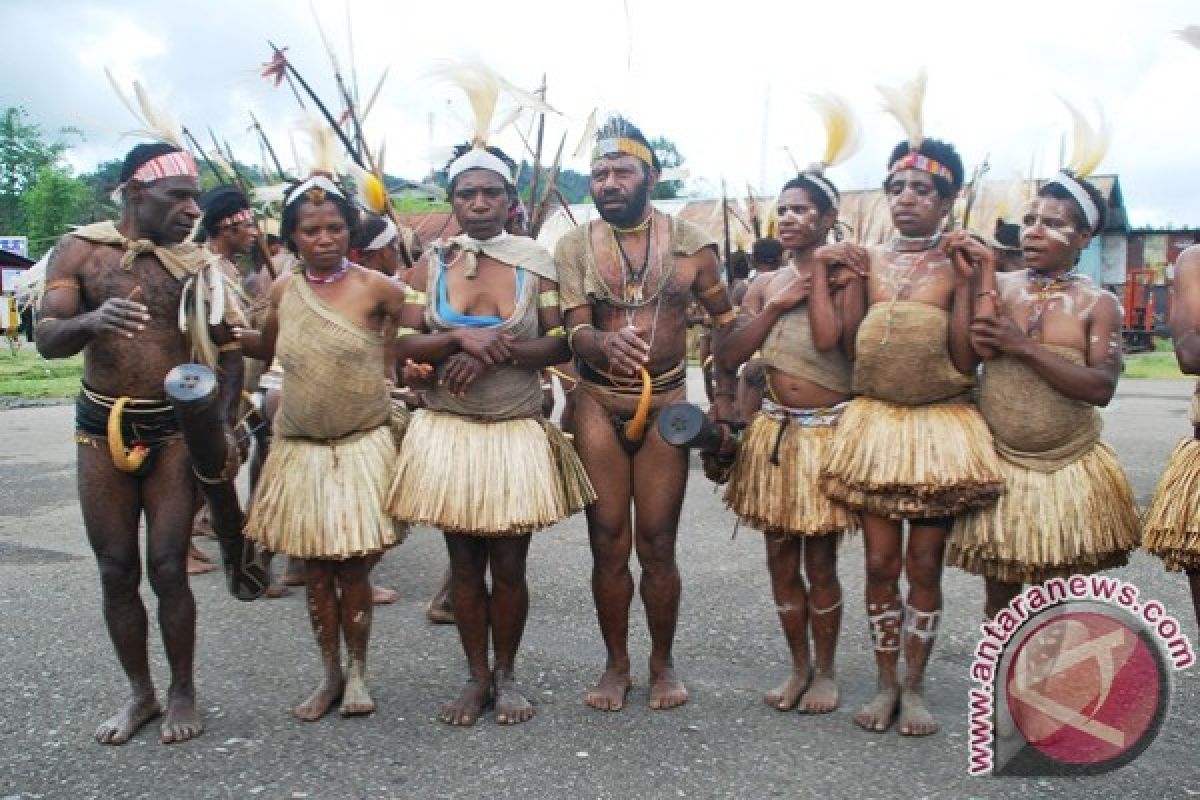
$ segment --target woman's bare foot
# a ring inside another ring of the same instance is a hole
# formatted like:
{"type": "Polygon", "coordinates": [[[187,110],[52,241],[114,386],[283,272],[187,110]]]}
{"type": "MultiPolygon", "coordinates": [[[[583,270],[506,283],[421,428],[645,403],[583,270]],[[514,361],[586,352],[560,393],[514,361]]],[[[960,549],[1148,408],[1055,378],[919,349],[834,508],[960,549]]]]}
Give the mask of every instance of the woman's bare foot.
{"type": "Polygon", "coordinates": [[[343,716],[353,716],[368,715],[374,712],[376,708],[367,688],[364,675],[360,669],[350,668],[347,672],[339,713],[343,716]]]}
{"type": "Polygon", "coordinates": [[[936,733],[941,727],[929,711],[924,698],[919,691],[912,689],[905,689],[900,695],[900,711],[898,719],[898,731],[901,735],[910,736],[926,736],[936,733]]]}
{"type": "Polygon", "coordinates": [[[820,714],[829,713],[837,709],[840,701],[839,689],[832,675],[819,673],[814,675],[811,683],[800,699],[799,707],[800,713],[813,714],[820,714]]]}
{"type": "Polygon", "coordinates": [[[166,713],[160,728],[160,741],[164,744],[178,743],[194,738],[203,732],[204,727],[195,704],[195,699],[192,691],[171,690],[168,694],[168,701],[166,713]]]}
{"type": "Polygon", "coordinates": [[[594,686],[585,696],[585,703],[592,708],[603,711],[620,711],[624,706],[626,697],[631,687],[632,683],[628,669],[621,669],[614,667],[608,667],[594,686]]]}
{"type": "Polygon", "coordinates": [[[523,723],[533,718],[535,714],[535,709],[528,699],[521,693],[512,675],[504,673],[497,672],[494,678],[494,683],[496,722],[502,725],[513,725],[523,723]]]}
{"type": "Polygon", "coordinates": [[[288,557],[287,564],[281,582],[287,586],[304,586],[306,582],[304,571],[304,564],[302,559],[288,557]]]}
{"type": "Polygon", "coordinates": [[[305,721],[314,721],[320,719],[342,697],[345,684],[344,678],[327,676],[310,696],[301,704],[295,707],[292,712],[294,716],[305,721]]]}
{"type": "Polygon", "coordinates": [[[375,605],[382,605],[395,604],[399,599],[399,593],[393,589],[372,585],[372,603],[375,605]]]}
{"type": "Polygon", "coordinates": [[[292,593],[289,587],[280,582],[272,581],[269,585],[265,593],[266,598],[276,599],[288,596],[292,593]]]}
{"type": "Polygon", "coordinates": [[[482,713],[494,700],[490,680],[485,683],[471,677],[467,682],[460,694],[456,699],[443,705],[440,710],[438,718],[444,723],[457,726],[471,726],[476,722],[482,713]]]}
{"type": "Polygon", "coordinates": [[[854,720],[860,727],[873,732],[885,732],[891,725],[894,719],[898,705],[899,695],[898,687],[881,688],[873,699],[858,710],[854,716],[854,720]]]}
{"type": "Polygon", "coordinates": [[[211,558],[205,554],[193,545],[191,544],[188,555],[186,569],[188,575],[197,575],[212,572],[216,570],[217,566],[211,562],[211,558]]]}
{"type": "Polygon", "coordinates": [[[805,690],[809,684],[809,669],[802,670],[794,668],[787,678],[779,685],[765,694],[764,699],[768,705],[780,711],[789,711],[795,708],[805,690]]]}
{"type": "Polygon", "coordinates": [[[657,669],[651,667],[649,682],[649,708],[656,710],[666,710],[681,706],[687,702],[689,697],[688,691],[682,681],[674,671],[673,666],[668,665],[657,669]]]}
{"type": "Polygon", "coordinates": [[[198,547],[193,542],[189,542],[189,557],[199,561],[212,563],[213,558],[198,547]]]}
{"type": "Polygon", "coordinates": [[[161,714],[161,708],[152,691],[149,695],[131,698],[120,710],[97,728],[94,735],[97,742],[102,744],[117,745],[125,744],[140,727],[161,714]]]}

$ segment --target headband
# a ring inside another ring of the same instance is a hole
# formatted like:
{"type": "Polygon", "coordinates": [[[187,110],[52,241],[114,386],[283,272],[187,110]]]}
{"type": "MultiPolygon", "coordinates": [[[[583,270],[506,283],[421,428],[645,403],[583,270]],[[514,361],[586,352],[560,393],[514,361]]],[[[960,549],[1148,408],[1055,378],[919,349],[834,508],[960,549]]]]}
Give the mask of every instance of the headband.
{"type": "Polygon", "coordinates": [[[502,159],[485,149],[479,148],[474,148],[453,161],[447,171],[447,181],[452,183],[459,174],[470,169],[485,169],[500,175],[510,186],[514,184],[513,176],[510,168],[502,159]]]}
{"type": "Polygon", "coordinates": [[[593,161],[603,157],[619,155],[630,155],[642,161],[653,169],[658,169],[654,156],[649,147],[634,139],[627,137],[597,139],[592,154],[593,161]]]}
{"type": "Polygon", "coordinates": [[[823,174],[815,170],[803,172],[799,174],[799,178],[806,181],[823,194],[834,209],[838,208],[840,196],[831,182],[826,179],[823,174]]]}
{"type": "Polygon", "coordinates": [[[242,223],[253,222],[255,219],[254,211],[249,208],[245,208],[234,212],[218,221],[218,225],[227,225],[234,226],[242,223]]]}
{"type": "Polygon", "coordinates": [[[893,164],[889,174],[893,174],[904,169],[914,169],[926,172],[936,177],[942,177],[953,185],[955,181],[953,173],[949,168],[937,161],[916,151],[911,150],[893,164]]]}
{"type": "MultiPolygon", "coordinates": [[[[184,176],[198,179],[199,175],[195,161],[191,154],[185,151],[173,151],[158,156],[149,160],[137,168],[128,180],[136,180],[142,183],[149,183],[163,178],[184,176]]],[[[114,201],[119,203],[123,202],[122,194],[129,182],[125,181],[121,183],[112,190],[110,196],[114,201]]]]}
{"type": "Polygon", "coordinates": [[[1056,185],[1066,190],[1079,206],[1083,212],[1090,231],[1094,233],[1100,216],[1099,211],[1094,201],[1080,182],[1073,174],[1065,170],[1060,170],[1054,177],[1047,181],[1046,185],[1056,185]]]}
{"type": "Polygon", "coordinates": [[[389,218],[384,217],[385,228],[374,239],[363,248],[363,252],[369,252],[381,250],[397,237],[398,233],[397,225],[389,218]]]}
{"type": "Polygon", "coordinates": [[[313,202],[317,203],[324,202],[324,193],[330,193],[345,200],[344,195],[331,179],[323,175],[318,174],[311,177],[294,188],[287,197],[284,207],[289,207],[303,199],[307,199],[307,195],[314,190],[319,190],[322,194],[319,200],[314,197],[313,202]]]}

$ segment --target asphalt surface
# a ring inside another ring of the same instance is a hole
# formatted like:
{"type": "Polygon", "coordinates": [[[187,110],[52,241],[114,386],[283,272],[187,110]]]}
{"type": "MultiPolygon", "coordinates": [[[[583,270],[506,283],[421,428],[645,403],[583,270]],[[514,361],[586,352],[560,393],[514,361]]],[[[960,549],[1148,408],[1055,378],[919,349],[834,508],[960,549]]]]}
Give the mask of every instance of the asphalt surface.
{"type": "MultiPolygon", "coordinates": [[[[84,537],[76,496],[71,408],[62,405],[4,411],[0,416],[0,678],[6,703],[0,714],[0,799],[48,797],[348,798],[521,796],[530,798],[725,797],[1182,797],[1200,795],[1195,743],[1200,736],[1200,671],[1177,673],[1169,716],[1157,740],[1134,764],[1098,778],[974,779],[966,775],[968,670],[981,619],[982,581],[951,569],[945,575],[946,614],[929,674],[928,695],[944,731],[923,740],[862,732],[850,716],[871,694],[875,676],[862,604],[862,547],[856,538],[844,546],[839,567],[847,600],[838,664],[844,702],[836,713],[819,717],[773,711],[761,697],[788,670],[786,652],[770,599],[760,534],[744,528],[732,540],[733,520],[695,463],[678,541],[684,593],[675,659],[693,694],[688,706],[665,713],[647,709],[644,662],[648,646],[639,600],[634,602],[632,643],[637,683],[624,712],[604,715],[582,705],[583,690],[598,674],[604,655],[589,596],[590,559],[582,515],[536,536],[529,562],[532,609],[517,671],[538,708],[535,720],[516,729],[497,726],[489,714],[474,729],[451,729],[434,718],[438,704],[454,695],[465,673],[455,630],[426,624],[422,606],[442,574],[446,558],[439,534],[421,529],[383,559],[377,580],[400,591],[400,603],[377,609],[370,654],[370,681],[379,710],[371,718],[300,723],[287,713],[317,683],[319,667],[301,594],[242,605],[227,595],[216,573],[193,579],[199,609],[197,683],[207,731],[187,744],[161,746],[153,722],[122,748],[97,745],[91,732],[125,700],[126,687],[102,625],[96,569],[84,537]]],[[[1127,382],[1106,414],[1106,428],[1144,504],[1175,441],[1187,432],[1188,382],[1127,382]]],[[[1115,572],[1173,611],[1194,643],[1197,631],[1183,577],[1164,573],[1158,561],[1138,553],[1129,567],[1115,572]]],[[[156,630],[150,645],[155,675],[165,690],[166,668],[156,630]]],[[[152,615],[153,595],[142,587],[152,615]]]]}

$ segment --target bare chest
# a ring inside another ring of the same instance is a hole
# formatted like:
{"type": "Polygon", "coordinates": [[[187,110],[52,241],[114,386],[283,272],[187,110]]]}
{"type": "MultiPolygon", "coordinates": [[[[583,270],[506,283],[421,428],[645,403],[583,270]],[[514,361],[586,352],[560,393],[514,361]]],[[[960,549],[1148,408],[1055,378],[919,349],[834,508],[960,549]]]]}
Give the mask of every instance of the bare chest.
{"type": "Polygon", "coordinates": [[[871,303],[898,301],[910,301],[924,303],[942,308],[949,308],[956,281],[953,264],[939,251],[927,250],[915,253],[890,252],[873,261],[869,281],[869,295],[871,303]]]}

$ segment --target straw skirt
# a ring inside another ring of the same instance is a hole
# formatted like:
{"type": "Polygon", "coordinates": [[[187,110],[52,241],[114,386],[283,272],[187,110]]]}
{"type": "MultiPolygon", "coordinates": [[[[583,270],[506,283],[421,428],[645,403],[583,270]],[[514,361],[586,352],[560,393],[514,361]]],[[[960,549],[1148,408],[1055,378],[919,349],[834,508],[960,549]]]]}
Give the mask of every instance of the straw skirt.
{"type": "Polygon", "coordinates": [[[1179,442],[1161,478],[1144,519],[1144,549],[1162,559],[1169,570],[1200,570],[1200,442],[1192,437],[1179,442]]]}

